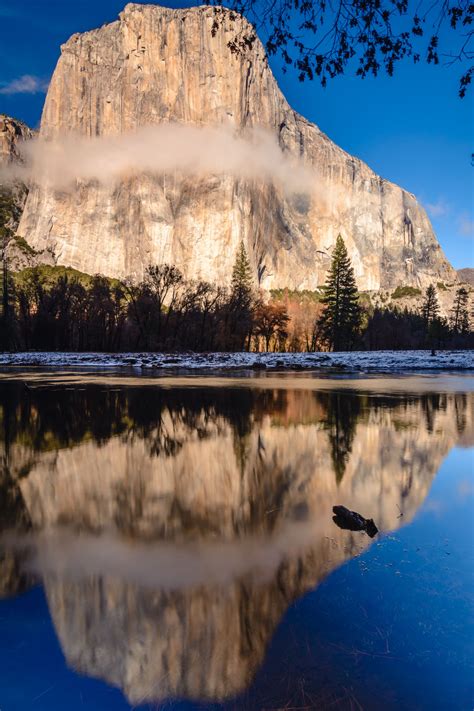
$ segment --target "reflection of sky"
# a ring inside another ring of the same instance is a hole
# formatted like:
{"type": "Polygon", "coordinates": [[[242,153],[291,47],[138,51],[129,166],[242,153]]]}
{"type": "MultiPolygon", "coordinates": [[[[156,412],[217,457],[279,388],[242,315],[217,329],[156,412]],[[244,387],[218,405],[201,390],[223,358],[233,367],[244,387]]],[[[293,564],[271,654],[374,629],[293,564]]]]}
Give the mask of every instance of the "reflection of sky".
{"type": "MultiPolygon", "coordinates": [[[[330,669],[330,678],[337,690],[345,684],[364,709],[467,709],[473,706],[468,696],[473,692],[471,663],[473,647],[472,620],[474,597],[474,520],[472,515],[473,495],[472,485],[467,495],[466,481],[474,482],[473,450],[453,449],[442,466],[428,497],[412,524],[374,544],[364,555],[345,564],[317,589],[292,606],[283,620],[274,638],[263,669],[258,675],[256,687],[266,678],[283,679],[282,685],[293,679],[293,691],[304,675],[320,678],[330,669]]],[[[306,693],[311,695],[312,683],[307,683],[306,693]]],[[[314,698],[319,693],[315,683],[314,698]]]]}
{"type": "MultiPolygon", "coordinates": [[[[277,630],[264,663],[248,693],[231,708],[256,709],[265,701],[272,708],[290,701],[296,706],[305,698],[307,704],[331,704],[335,698],[345,699],[349,709],[349,699],[356,699],[364,709],[384,708],[459,709],[470,708],[471,679],[473,591],[474,587],[473,524],[473,449],[452,449],[441,468],[429,495],[412,524],[380,539],[362,556],[345,564],[316,589],[291,606],[277,630]]],[[[41,711],[109,709],[113,711],[130,708],[120,692],[99,681],[79,676],[67,668],[53,629],[42,590],[37,588],[15,599],[0,602],[0,668],[2,672],[0,707],[3,711],[18,711],[29,708],[41,711]]],[[[177,703],[165,705],[167,709],[219,708],[177,703]]]]}

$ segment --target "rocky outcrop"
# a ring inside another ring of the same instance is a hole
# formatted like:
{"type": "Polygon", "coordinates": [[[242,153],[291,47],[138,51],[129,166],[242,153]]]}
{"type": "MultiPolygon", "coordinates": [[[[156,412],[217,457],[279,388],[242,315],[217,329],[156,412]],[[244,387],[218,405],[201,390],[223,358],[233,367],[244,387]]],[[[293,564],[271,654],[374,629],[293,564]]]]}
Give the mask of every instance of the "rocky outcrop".
{"type": "Polygon", "coordinates": [[[465,268],[457,270],[457,275],[460,282],[474,286],[474,268],[465,268]]]}
{"type": "Polygon", "coordinates": [[[34,136],[34,132],[26,124],[19,120],[8,116],[4,114],[0,114],[0,165],[6,165],[17,162],[21,159],[21,149],[22,143],[29,140],[34,136]]]}
{"type": "MultiPolygon", "coordinates": [[[[19,162],[21,158],[21,147],[24,142],[29,140],[33,137],[34,133],[25,123],[0,113],[0,167],[19,162]]],[[[0,231],[6,229],[16,231],[28,192],[26,186],[19,182],[12,185],[4,185],[0,184],[0,231]]]]}
{"type": "MultiPolygon", "coordinates": [[[[15,235],[28,195],[28,186],[20,180],[3,184],[0,179],[0,251],[2,258],[4,245],[10,269],[16,271],[41,263],[54,264],[54,259],[51,251],[47,248],[41,251],[34,250],[26,241],[15,235]]],[[[31,129],[23,122],[0,113],[0,168],[23,162],[22,146],[36,136],[36,132],[31,129]]]]}
{"type": "Polygon", "coordinates": [[[313,197],[286,194],[279,185],[262,180],[216,175],[135,175],[113,185],[78,182],[72,191],[60,192],[38,186],[31,190],[18,232],[34,249],[53,251],[59,263],[90,273],[100,272],[115,277],[141,277],[147,264],[167,262],[178,265],[187,276],[228,284],[238,245],[243,239],[251,258],[256,282],[263,288],[314,288],[323,283],[337,233],[341,233],[348,246],[360,288],[374,290],[409,284],[422,287],[433,281],[454,281],[456,276],[440,248],[426,214],[414,196],[375,174],[367,165],[343,151],[314,125],[292,110],[278,88],[260,42],[244,53],[232,53],[228,45],[238,31],[246,28],[245,20],[225,17],[213,33],[214,9],[207,7],[174,10],[152,5],[128,4],[116,22],[83,34],[74,34],[64,46],[47,94],[41,125],[41,138],[53,139],[70,130],[82,137],[111,136],[166,122],[198,126],[227,125],[239,136],[255,126],[271,132],[286,155],[296,158],[318,175],[319,188],[313,197]]]}

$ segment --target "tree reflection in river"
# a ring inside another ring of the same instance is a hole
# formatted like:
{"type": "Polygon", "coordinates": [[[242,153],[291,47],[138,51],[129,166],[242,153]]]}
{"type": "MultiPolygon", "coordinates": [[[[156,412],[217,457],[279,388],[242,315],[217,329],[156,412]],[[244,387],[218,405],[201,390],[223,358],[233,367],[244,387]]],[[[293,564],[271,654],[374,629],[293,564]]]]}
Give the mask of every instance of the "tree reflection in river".
{"type": "Polygon", "coordinates": [[[472,443],[474,399],[471,394],[384,395],[328,390],[190,387],[123,387],[105,378],[103,384],[60,387],[27,387],[18,380],[0,386],[0,518],[2,529],[17,533],[5,539],[0,564],[0,593],[15,594],[35,577],[44,585],[52,618],[67,661],[76,670],[122,688],[131,703],[177,697],[211,701],[224,700],[246,690],[263,659],[268,642],[287,607],[348,558],[360,553],[370,542],[364,534],[338,529],[332,521],[332,506],[339,503],[374,519],[380,530],[389,531],[409,522],[423,501],[443,458],[460,439],[472,443]],[[28,528],[27,547],[22,535],[28,528]]]}

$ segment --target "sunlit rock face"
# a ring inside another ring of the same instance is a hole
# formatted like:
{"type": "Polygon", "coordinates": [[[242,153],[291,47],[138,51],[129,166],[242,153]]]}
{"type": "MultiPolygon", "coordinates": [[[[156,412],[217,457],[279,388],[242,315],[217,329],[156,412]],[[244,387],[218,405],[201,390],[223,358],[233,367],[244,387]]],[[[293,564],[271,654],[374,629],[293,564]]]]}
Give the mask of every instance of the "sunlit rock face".
{"type": "Polygon", "coordinates": [[[4,165],[14,163],[20,160],[22,146],[24,142],[29,140],[34,136],[34,132],[23,122],[8,116],[4,114],[0,114],[0,165],[4,165]]]}
{"type": "Polygon", "coordinates": [[[473,394],[376,397],[362,394],[330,392],[197,389],[177,392],[155,389],[119,392],[100,387],[90,391],[31,390],[27,408],[11,413],[9,452],[20,442],[35,454],[35,464],[11,469],[31,524],[40,534],[33,570],[42,575],[55,628],[68,663],[80,672],[103,679],[121,688],[133,704],[170,697],[217,700],[231,697],[246,688],[263,659],[268,642],[289,604],[313,587],[342,562],[364,550],[371,540],[364,534],[340,530],[332,520],[332,505],[343,504],[375,520],[381,530],[390,531],[410,521],[426,496],[443,458],[456,443],[473,444],[473,394]],[[69,425],[61,415],[68,407],[72,413],[69,425]]]}
{"type": "Polygon", "coordinates": [[[233,54],[227,46],[237,32],[248,29],[244,20],[224,21],[213,35],[214,10],[207,7],[174,10],[151,5],[128,4],[116,22],[90,32],[73,35],[63,48],[49,88],[41,124],[41,137],[51,139],[70,131],[88,137],[116,135],[149,125],[173,122],[196,126],[228,125],[239,135],[254,127],[264,127],[274,136],[283,151],[316,171],[318,188],[313,197],[287,196],[277,184],[219,175],[132,176],[113,186],[80,183],[69,193],[36,188],[31,191],[18,232],[36,249],[53,249],[59,263],[90,273],[100,272],[115,277],[141,277],[148,263],[174,263],[188,276],[228,285],[238,245],[243,240],[250,256],[256,281],[264,288],[314,288],[323,283],[337,235],[341,233],[347,244],[361,289],[389,288],[402,284],[424,286],[433,281],[454,281],[456,276],[442,252],[426,214],[413,196],[375,174],[368,166],[339,148],[315,126],[296,113],[289,105],[276,84],[260,42],[244,54],[233,54]]]}

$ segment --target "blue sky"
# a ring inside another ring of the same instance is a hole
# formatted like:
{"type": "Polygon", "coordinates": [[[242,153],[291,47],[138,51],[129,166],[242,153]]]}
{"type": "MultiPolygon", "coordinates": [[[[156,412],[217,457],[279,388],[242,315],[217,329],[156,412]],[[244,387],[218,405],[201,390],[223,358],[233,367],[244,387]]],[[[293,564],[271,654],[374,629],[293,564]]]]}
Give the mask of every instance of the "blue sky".
{"type": "MultiPolygon", "coordinates": [[[[414,193],[428,210],[438,237],[446,254],[456,268],[474,265],[474,171],[469,158],[474,149],[474,86],[463,101],[456,96],[459,68],[433,67],[421,64],[415,66],[408,61],[399,66],[393,78],[383,76],[362,80],[348,76],[334,79],[325,90],[316,82],[299,83],[294,72],[282,73],[280,60],[276,57],[271,63],[278,82],[293,107],[316,124],[344,149],[366,161],[378,173],[414,193]]],[[[20,118],[32,126],[38,126],[44,99],[44,89],[57,61],[60,46],[72,33],[88,30],[114,20],[125,4],[124,0],[0,0],[0,111],[20,118]]],[[[193,4],[188,2],[162,2],[175,7],[193,4]]]]}

